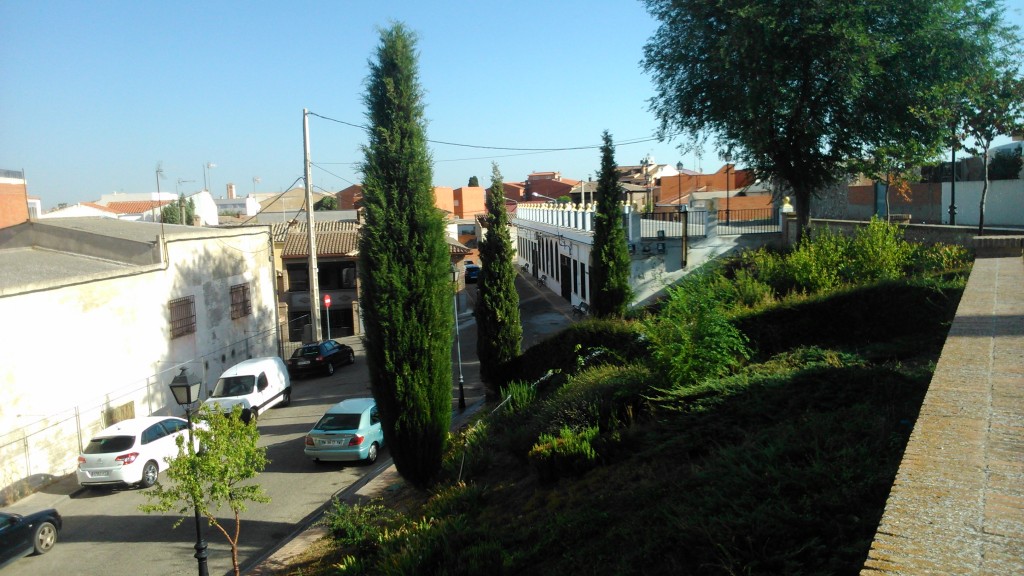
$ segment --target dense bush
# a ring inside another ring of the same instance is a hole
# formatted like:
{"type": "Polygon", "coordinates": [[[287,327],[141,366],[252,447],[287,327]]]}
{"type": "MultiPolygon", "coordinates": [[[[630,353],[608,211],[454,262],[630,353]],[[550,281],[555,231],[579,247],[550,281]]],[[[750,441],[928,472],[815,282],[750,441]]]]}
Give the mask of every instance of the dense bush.
{"type": "Polygon", "coordinates": [[[597,462],[597,453],[592,444],[600,430],[595,426],[587,427],[577,431],[565,425],[557,435],[549,434],[541,434],[537,442],[531,449],[528,455],[529,460],[537,472],[541,481],[547,482],[570,476],[579,476],[593,468],[597,462]]]}
{"type": "MultiPolygon", "coordinates": [[[[580,368],[579,358],[588,355],[596,348],[604,349],[605,353],[595,359],[599,362],[623,364],[627,361],[638,361],[647,357],[649,353],[642,339],[637,324],[623,321],[593,319],[575,323],[563,331],[540,342],[506,365],[502,371],[503,380],[501,388],[513,381],[535,382],[550,370],[574,375],[580,368]]],[[[500,390],[491,390],[497,397],[500,390]]]]}
{"type": "Polygon", "coordinates": [[[740,365],[748,355],[745,336],[730,323],[721,301],[709,287],[714,285],[714,274],[708,273],[693,275],[677,287],[669,289],[667,302],[659,315],[643,321],[645,335],[650,342],[653,357],[668,384],[686,384],[724,375],[740,365]]]}

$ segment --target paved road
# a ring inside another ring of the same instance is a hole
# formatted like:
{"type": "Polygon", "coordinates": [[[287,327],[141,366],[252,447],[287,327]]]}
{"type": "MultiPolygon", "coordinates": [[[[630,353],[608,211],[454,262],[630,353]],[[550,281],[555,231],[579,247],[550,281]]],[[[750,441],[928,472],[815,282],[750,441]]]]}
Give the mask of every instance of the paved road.
{"type": "MultiPolygon", "coordinates": [[[[143,489],[103,489],[79,490],[72,476],[8,507],[4,511],[25,512],[47,507],[57,507],[66,521],[58,544],[48,555],[18,560],[3,570],[4,576],[59,574],[122,576],[142,574],[196,574],[194,519],[189,515],[177,529],[171,527],[181,514],[144,514],[137,507],[147,501],[143,489]]],[[[374,466],[340,463],[315,465],[302,455],[303,437],[328,406],[344,398],[370,395],[369,377],[359,337],[338,338],[356,349],[357,364],[339,369],[333,376],[294,381],[292,406],[272,409],[260,417],[261,445],[267,447],[270,464],[258,480],[272,498],[271,503],[253,505],[242,517],[239,557],[242,567],[249,565],[293,535],[336,494],[391,464],[386,449],[374,466]]],[[[523,343],[526,348],[568,325],[570,305],[552,292],[540,289],[521,275],[516,281],[520,294],[524,333],[523,343]]],[[[476,353],[476,327],[472,311],[477,293],[474,284],[459,295],[459,329],[465,395],[470,406],[484,396],[476,353]]],[[[207,530],[210,574],[225,574],[231,571],[230,547],[222,534],[207,530]]],[[[458,369],[453,384],[453,410],[458,406],[458,369]]],[[[223,518],[225,525],[233,526],[233,518],[223,518]]]]}
{"type": "MultiPolygon", "coordinates": [[[[58,545],[45,556],[22,559],[4,569],[4,576],[59,574],[110,576],[149,574],[195,574],[197,568],[193,546],[195,542],[194,521],[190,515],[176,530],[172,526],[180,514],[144,514],[137,507],[147,501],[144,490],[123,488],[78,490],[73,480],[65,480],[7,508],[15,512],[48,506],[56,506],[66,521],[58,545]]],[[[290,407],[272,409],[260,417],[261,445],[267,448],[270,464],[258,480],[273,499],[269,504],[254,504],[242,517],[240,559],[243,565],[291,534],[298,523],[317,510],[334,495],[365,475],[389,463],[386,449],[375,466],[342,463],[317,465],[306,459],[302,452],[304,435],[330,405],[344,398],[369,395],[369,378],[358,338],[338,339],[358,348],[356,365],[340,368],[333,376],[293,381],[293,399],[290,407]]],[[[210,574],[224,574],[231,570],[230,548],[223,535],[210,530],[207,534],[210,574]]],[[[226,525],[233,526],[233,518],[222,518],[226,525]]]]}

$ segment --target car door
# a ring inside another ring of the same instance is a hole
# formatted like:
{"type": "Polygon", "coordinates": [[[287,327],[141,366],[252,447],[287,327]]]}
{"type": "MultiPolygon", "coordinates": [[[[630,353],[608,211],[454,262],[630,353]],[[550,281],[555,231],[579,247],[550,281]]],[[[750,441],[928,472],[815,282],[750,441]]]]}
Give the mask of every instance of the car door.
{"type": "Polygon", "coordinates": [[[167,430],[163,425],[163,420],[151,425],[144,430],[141,435],[141,452],[144,460],[153,460],[158,463],[159,469],[163,470],[167,466],[166,459],[170,454],[168,448],[168,439],[172,445],[174,440],[169,438],[167,430]]]}
{"type": "Polygon", "coordinates": [[[30,538],[26,523],[20,522],[17,517],[5,514],[0,516],[0,566],[4,566],[7,562],[24,554],[31,545],[30,538]]]}
{"type": "MultiPolygon", "coordinates": [[[[184,421],[176,419],[169,419],[161,422],[167,431],[167,448],[168,452],[167,457],[171,459],[176,458],[179,454],[177,443],[177,438],[182,435],[186,435],[186,444],[187,442],[187,437],[188,423],[184,421]]],[[[185,447],[187,451],[187,443],[185,447]]]]}
{"type": "Polygon", "coordinates": [[[329,362],[337,367],[340,362],[340,356],[338,353],[338,344],[333,341],[328,341],[324,343],[324,349],[322,353],[326,361],[329,362]]]}
{"type": "Polygon", "coordinates": [[[383,447],[384,445],[384,438],[380,415],[377,407],[375,405],[371,407],[370,414],[370,428],[372,436],[378,443],[378,446],[383,447]]]}

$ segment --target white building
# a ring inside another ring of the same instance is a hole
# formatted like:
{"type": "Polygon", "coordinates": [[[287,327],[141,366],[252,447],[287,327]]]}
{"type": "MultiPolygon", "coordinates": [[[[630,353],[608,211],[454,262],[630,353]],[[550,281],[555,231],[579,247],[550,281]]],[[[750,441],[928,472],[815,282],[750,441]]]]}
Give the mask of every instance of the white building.
{"type": "Polygon", "coordinates": [[[184,367],[204,382],[203,398],[222,371],[246,358],[278,354],[279,344],[274,287],[275,275],[269,226],[216,229],[101,218],[61,218],[24,223],[0,230],[0,312],[3,334],[0,346],[0,385],[4,402],[0,403],[0,486],[11,487],[29,479],[73,473],[82,444],[105,425],[127,417],[181,412],[167,386],[184,367]]]}

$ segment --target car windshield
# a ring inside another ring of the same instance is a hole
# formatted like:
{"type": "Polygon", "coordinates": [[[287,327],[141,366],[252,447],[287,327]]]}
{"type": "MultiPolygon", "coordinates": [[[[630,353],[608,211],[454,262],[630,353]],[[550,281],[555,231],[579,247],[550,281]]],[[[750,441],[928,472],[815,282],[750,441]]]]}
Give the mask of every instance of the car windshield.
{"type": "Polygon", "coordinates": [[[361,418],[361,414],[325,414],[313,428],[323,431],[354,430],[359,428],[361,418]]]}
{"type": "Polygon", "coordinates": [[[217,398],[220,397],[230,397],[246,395],[252,393],[255,385],[255,377],[252,375],[227,377],[219,379],[211,397],[217,398]]]}
{"type": "Polygon", "coordinates": [[[109,437],[103,437],[93,438],[85,448],[83,453],[90,454],[100,454],[127,451],[132,448],[135,443],[136,438],[133,436],[113,436],[109,437]]]}
{"type": "Polygon", "coordinates": [[[297,357],[313,358],[317,357],[320,353],[319,346],[305,346],[298,349],[294,352],[293,357],[299,358],[297,357]]]}

